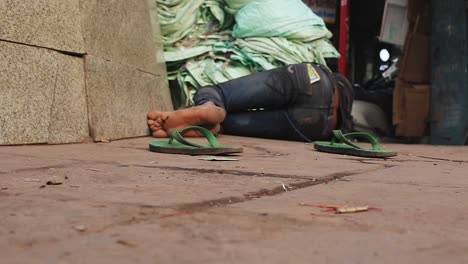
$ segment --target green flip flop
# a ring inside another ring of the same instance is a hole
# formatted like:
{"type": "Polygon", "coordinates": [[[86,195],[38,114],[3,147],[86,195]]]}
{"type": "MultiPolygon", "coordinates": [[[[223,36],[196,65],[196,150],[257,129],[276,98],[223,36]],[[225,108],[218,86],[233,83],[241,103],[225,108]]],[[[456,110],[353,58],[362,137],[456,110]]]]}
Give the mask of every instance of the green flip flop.
{"type": "Polygon", "coordinates": [[[371,135],[365,133],[357,132],[352,133],[344,134],[339,130],[333,130],[333,136],[331,141],[318,141],[314,142],[314,148],[319,151],[338,154],[350,155],[363,157],[380,158],[386,158],[395,156],[399,153],[397,151],[385,149],[380,149],[380,147],[377,139],[371,135]],[[372,149],[363,148],[351,142],[348,138],[353,138],[360,139],[364,140],[372,145],[372,149]]]}
{"type": "Polygon", "coordinates": [[[154,141],[149,143],[149,150],[153,152],[172,154],[199,155],[221,155],[239,153],[243,153],[243,148],[236,146],[224,146],[220,145],[216,137],[208,130],[202,127],[196,126],[191,126],[181,130],[171,130],[171,134],[168,141],[154,141]],[[207,139],[209,144],[199,144],[191,142],[186,140],[182,135],[189,131],[193,131],[194,130],[200,132],[207,139]]]}

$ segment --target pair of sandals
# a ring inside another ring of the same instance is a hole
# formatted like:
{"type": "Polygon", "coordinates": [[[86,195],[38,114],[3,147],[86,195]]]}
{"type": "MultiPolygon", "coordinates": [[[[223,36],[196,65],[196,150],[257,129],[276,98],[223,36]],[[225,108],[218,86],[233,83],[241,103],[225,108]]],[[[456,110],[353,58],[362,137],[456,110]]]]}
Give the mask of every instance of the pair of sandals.
{"type": "MultiPolygon", "coordinates": [[[[216,137],[208,130],[202,127],[196,126],[191,126],[181,130],[171,130],[171,134],[168,141],[154,141],[149,144],[150,151],[161,153],[193,155],[223,155],[234,154],[243,152],[243,148],[238,146],[226,146],[220,145],[216,137]],[[182,135],[189,131],[198,131],[208,140],[208,144],[199,144],[188,141],[182,135]]],[[[386,158],[398,155],[397,151],[385,149],[381,149],[377,139],[371,135],[359,132],[344,134],[339,130],[334,130],[331,141],[318,141],[314,142],[314,148],[323,152],[356,156],[374,158],[386,158]],[[350,138],[360,139],[371,144],[372,148],[364,148],[353,143],[350,138]]]]}

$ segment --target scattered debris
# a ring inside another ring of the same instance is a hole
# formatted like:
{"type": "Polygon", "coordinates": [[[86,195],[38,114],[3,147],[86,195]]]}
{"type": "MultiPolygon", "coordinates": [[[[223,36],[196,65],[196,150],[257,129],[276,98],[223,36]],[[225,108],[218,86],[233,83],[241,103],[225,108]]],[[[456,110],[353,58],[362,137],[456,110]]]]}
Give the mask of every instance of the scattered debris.
{"type": "Polygon", "coordinates": [[[38,188],[45,188],[46,186],[47,185],[42,185],[38,188]]]}
{"type": "Polygon", "coordinates": [[[352,207],[336,208],[335,212],[338,214],[351,213],[364,212],[369,210],[369,207],[367,206],[364,206],[360,207],[352,207]]]}
{"type": "Polygon", "coordinates": [[[293,189],[293,187],[289,186],[284,183],[279,181],[274,181],[277,183],[281,184],[283,189],[286,191],[288,191],[292,189],[293,189]]]}
{"type": "Polygon", "coordinates": [[[104,143],[109,143],[112,141],[108,140],[106,140],[104,139],[99,142],[104,143]]]}
{"type": "Polygon", "coordinates": [[[222,157],[208,156],[206,157],[202,157],[198,158],[198,160],[213,161],[239,161],[239,159],[234,158],[222,157]]]}
{"type": "Polygon", "coordinates": [[[40,182],[41,180],[40,179],[26,178],[22,180],[25,182],[40,182]]]}
{"type": "Polygon", "coordinates": [[[117,243],[128,247],[132,247],[132,248],[137,246],[137,244],[135,242],[122,239],[120,239],[116,241],[117,243]]]}
{"type": "Polygon", "coordinates": [[[332,212],[338,214],[355,213],[368,211],[373,210],[382,211],[383,209],[375,207],[363,206],[356,207],[342,206],[337,205],[317,204],[311,204],[301,203],[298,205],[305,206],[320,208],[325,209],[321,211],[324,212],[332,212]]]}
{"type": "Polygon", "coordinates": [[[52,180],[51,181],[47,181],[46,184],[47,185],[60,185],[64,183],[58,181],[52,180]]]}
{"type": "Polygon", "coordinates": [[[189,212],[177,212],[179,213],[175,213],[163,215],[158,218],[160,219],[164,219],[173,217],[184,216],[188,216],[193,214],[189,212]]]}
{"type": "Polygon", "coordinates": [[[74,229],[80,232],[84,232],[88,229],[83,225],[76,225],[72,227],[74,228],[74,229]]]}

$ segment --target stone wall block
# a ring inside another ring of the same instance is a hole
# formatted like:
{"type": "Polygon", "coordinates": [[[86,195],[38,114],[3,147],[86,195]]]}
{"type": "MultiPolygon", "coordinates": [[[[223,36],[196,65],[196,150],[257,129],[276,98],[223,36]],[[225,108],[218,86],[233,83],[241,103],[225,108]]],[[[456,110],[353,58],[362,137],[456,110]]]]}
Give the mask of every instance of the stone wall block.
{"type": "Polygon", "coordinates": [[[136,70],[129,66],[112,62],[93,56],[86,56],[85,61],[85,68],[89,115],[90,131],[91,136],[95,141],[125,138],[150,135],[146,123],[146,116],[148,112],[156,109],[165,111],[172,110],[172,106],[168,89],[166,76],[161,77],[156,75],[136,70]]]}
{"type": "Polygon", "coordinates": [[[77,142],[83,142],[89,140],[88,116],[85,85],[84,66],[84,59],[62,55],[57,57],[57,65],[60,70],[56,77],[54,100],[51,111],[51,118],[49,128],[49,133],[48,144],[57,144],[77,142]]]}
{"type": "Polygon", "coordinates": [[[78,0],[30,0],[26,1],[8,0],[0,0],[0,40],[4,40],[14,42],[41,47],[81,54],[85,53],[82,31],[78,0]]]}
{"type": "Polygon", "coordinates": [[[82,14],[83,27],[85,39],[86,52],[90,55],[116,63],[128,65],[135,69],[137,69],[158,75],[166,74],[158,72],[159,68],[156,58],[156,48],[154,44],[153,28],[150,19],[149,5],[148,0],[80,0],[80,7],[82,14]]]}
{"type": "Polygon", "coordinates": [[[86,111],[85,100],[83,70],[83,63],[81,58],[72,57],[51,50],[4,42],[0,42],[0,92],[0,145],[49,143],[49,139],[54,143],[72,143],[85,138],[88,134],[83,127],[82,120],[86,120],[86,111]],[[75,119],[79,121],[73,123],[73,128],[65,128],[57,124],[62,120],[70,120],[75,119]],[[69,97],[65,101],[62,97],[69,97]],[[74,103],[68,103],[71,99],[74,103]]]}

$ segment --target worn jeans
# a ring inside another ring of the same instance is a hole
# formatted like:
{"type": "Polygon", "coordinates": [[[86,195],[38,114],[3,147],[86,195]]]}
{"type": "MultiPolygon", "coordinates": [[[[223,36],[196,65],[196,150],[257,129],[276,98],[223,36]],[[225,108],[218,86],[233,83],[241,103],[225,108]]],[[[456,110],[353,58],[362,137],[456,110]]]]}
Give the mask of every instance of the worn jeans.
{"type": "Polygon", "coordinates": [[[241,136],[303,141],[310,141],[328,138],[333,128],[333,98],[335,84],[331,72],[321,66],[313,65],[320,76],[321,80],[311,85],[305,62],[304,63],[257,73],[215,85],[201,88],[194,98],[195,104],[199,105],[211,101],[226,110],[227,115],[222,124],[222,133],[241,136]]]}

